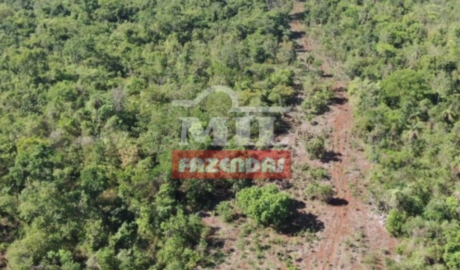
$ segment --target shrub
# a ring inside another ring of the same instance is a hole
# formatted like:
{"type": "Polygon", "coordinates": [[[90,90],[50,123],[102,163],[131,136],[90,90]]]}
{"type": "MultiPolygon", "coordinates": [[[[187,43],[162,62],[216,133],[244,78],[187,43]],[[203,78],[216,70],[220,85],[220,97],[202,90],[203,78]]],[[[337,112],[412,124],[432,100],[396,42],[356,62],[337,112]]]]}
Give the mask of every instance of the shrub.
{"type": "Polygon", "coordinates": [[[454,223],[450,225],[446,225],[443,231],[446,241],[444,248],[443,260],[445,261],[447,266],[451,269],[460,269],[460,242],[459,244],[460,236],[460,230],[458,224],[454,223]]]}
{"type": "Polygon", "coordinates": [[[317,199],[324,202],[328,202],[329,201],[334,197],[335,193],[332,186],[328,184],[324,184],[312,183],[307,187],[306,192],[307,195],[309,199],[317,199]]]}
{"type": "Polygon", "coordinates": [[[222,217],[222,219],[226,222],[230,222],[234,220],[234,212],[232,207],[230,203],[226,201],[219,203],[216,208],[216,211],[218,215],[222,217]]]}
{"type": "Polygon", "coordinates": [[[393,209],[389,212],[386,223],[386,228],[389,233],[394,236],[401,236],[403,233],[403,226],[407,218],[407,216],[405,212],[401,212],[395,209],[393,209]]]}
{"type": "Polygon", "coordinates": [[[327,110],[329,102],[334,96],[333,92],[327,87],[323,86],[325,87],[319,87],[315,88],[311,94],[309,94],[307,98],[303,101],[302,106],[307,112],[307,114],[309,114],[318,115],[323,113],[327,110]]]}
{"type": "Polygon", "coordinates": [[[323,137],[316,137],[311,141],[307,143],[306,148],[307,152],[315,158],[319,159],[323,157],[325,153],[325,141],[323,137]]]}
{"type": "Polygon", "coordinates": [[[263,187],[252,187],[244,189],[237,193],[237,204],[243,213],[252,218],[258,223],[266,226],[271,225],[279,226],[287,219],[290,213],[290,203],[291,201],[288,195],[279,191],[275,185],[270,185],[263,187]]]}
{"type": "Polygon", "coordinates": [[[329,176],[328,172],[325,169],[321,168],[315,168],[310,170],[310,176],[317,180],[320,180],[328,178],[329,176]]]}

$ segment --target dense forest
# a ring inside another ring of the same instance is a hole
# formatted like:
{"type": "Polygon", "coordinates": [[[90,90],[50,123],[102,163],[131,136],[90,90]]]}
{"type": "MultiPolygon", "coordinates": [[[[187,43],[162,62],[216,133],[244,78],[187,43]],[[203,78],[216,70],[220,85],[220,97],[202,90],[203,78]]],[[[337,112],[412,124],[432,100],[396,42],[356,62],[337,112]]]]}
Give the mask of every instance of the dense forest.
{"type": "MultiPolygon", "coordinates": [[[[172,100],[191,99],[211,85],[227,85],[240,93],[241,103],[262,106],[282,104],[292,95],[292,72],[287,68],[295,58],[293,44],[289,41],[288,16],[292,6],[290,1],[240,0],[219,1],[199,0],[148,1],[102,0],[54,1],[0,0],[0,149],[0,203],[2,263],[12,269],[190,269],[215,265],[215,256],[208,255],[208,230],[197,215],[199,210],[208,208],[215,190],[238,190],[247,182],[215,181],[176,181],[171,178],[171,149],[181,149],[179,109],[169,106],[172,100]]],[[[206,121],[208,117],[226,114],[231,102],[218,96],[199,108],[182,112],[181,116],[192,115],[206,121]]],[[[207,142],[189,145],[192,149],[206,149],[211,146],[207,142]]],[[[269,196],[276,198],[277,192],[272,190],[269,196]]]]}
{"type": "Polygon", "coordinates": [[[403,261],[388,268],[393,269],[460,269],[460,187],[458,183],[460,176],[460,16],[460,1],[401,1],[397,0],[371,1],[332,0],[328,1],[307,1],[305,23],[310,26],[313,36],[321,39],[324,49],[335,59],[343,64],[346,75],[352,79],[348,89],[355,114],[355,130],[367,143],[368,158],[373,162],[370,200],[378,205],[381,211],[388,214],[385,228],[393,235],[403,240],[397,249],[403,261]]]}
{"type": "MultiPolygon", "coordinates": [[[[386,217],[386,230],[400,241],[396,251],[398,260],[387,259],[383,265],[388,269],[460,269],[460,70],[460,2],[441,0],[391,0],[373,1],[351,0],[304,0],[305,11],[299,18],[308,30],[306,34],[321,52],[308,51],[303,63],[296,55],[295,34],[289,29],[294,0],[171,0],[159,1],[137,0],[0,0],[0,218],[0,264],[3,269],[123,270],[146,269],[153,270],[212,269],[221,264],[225,255],[211,238],[212,230],[202,221],[202,211],[211,211],[228,223],[233,222],[238,214],[252,220],[258,226],[282,230],[291,225],[286,222],[293,213],[291,195],[274,185],[258,185],[246,180],[177,180],[171,178],[171,151],[179,149],[214,149],[210,140],[180,146],[181,124],[179,117],[197,117],[205,123],[212,117],[227,115],[232,102],[224,95],[214,94],[194,109],[172,107],[171,101],[194,99],[199,93],[213,85],[225,85],[238,92],[240,106],[290,106],[300,87],[304,90],[301,106],[305,122],[327,112],[333,93],[330,81],[350,81],[347,88],[354,115],[354,133],[366,142],[365,152],[372,165],[366,200],[386,217]],[[342,71],[327,75],[324,66],[334,69],[342,71]]],[[[305,196],[327,202],[335,195],[331,185],[314,183],[305,190],[305,196]]],[[[306,151],[314,160],[323,158],[327,138],[317,137],[308,142],[306,151]]],[[[327,179],[327,170],[309,168],[307,178],[327,179]]],[[[288,260],[286,268],[297,269],[288,260]]],[[[286,128],[280,120],[278,132],[286,128]]],[[[231,143],[226,149],[240,149],[231,143]]]]}

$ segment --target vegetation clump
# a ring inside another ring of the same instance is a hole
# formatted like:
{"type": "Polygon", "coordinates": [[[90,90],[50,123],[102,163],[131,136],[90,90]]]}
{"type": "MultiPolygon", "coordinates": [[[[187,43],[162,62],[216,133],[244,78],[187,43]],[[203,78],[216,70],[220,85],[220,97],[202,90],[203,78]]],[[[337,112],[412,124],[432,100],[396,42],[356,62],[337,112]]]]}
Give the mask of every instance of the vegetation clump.
{"type": "Polygon", "coordinates": [[[333,188],[330,184],[323,184],[315,182],[313,183],[308,185],[305,191],[306,194],[309,199],[316,199],[326,203],[330,201],[335,195],[335,192],[333,188]]]}
{"type": "Polygon", "coordinates": [[[287,194],[280,192],[275,185],[269,185],[262,187],[256,187],[256,186],[244,189],[237,193],[237,204],[243,213],[253,219],[258,223],[266,226],[270,225],[279,226],[285,223],[291,212],[291,199],[287,194]]]}

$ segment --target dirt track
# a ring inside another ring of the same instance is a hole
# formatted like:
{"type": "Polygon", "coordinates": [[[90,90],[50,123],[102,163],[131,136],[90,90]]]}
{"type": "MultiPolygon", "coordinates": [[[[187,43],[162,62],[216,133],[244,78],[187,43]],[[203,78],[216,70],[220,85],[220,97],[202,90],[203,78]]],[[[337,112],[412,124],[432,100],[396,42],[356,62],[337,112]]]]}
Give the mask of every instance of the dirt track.
{"type": "MultiPolygon", "coordinates": [[[[330,75],[322,79],[334,86],[335,97],[326,114],[314,118],[315,124],[307,120],[304,112],[299,105],[287,116],[287,120],[291,125],[291,129],[286,133],[276,138],[281,141],[287,141],[293,156],[293,178],[287,182],[291,187],[286,190],[301,206],[292,223],[292,232],[279,232],[270,228],[252,227],[249,219],[240,219],[230,224],[223,222],[220,218],[209,213],[202,221],[214,230],[213,240],[223,246],[219,249],[225,256],[225,260],[211,269],[229,270],[260,269],[278,269],[287,270],[292,266],[304,270],[334,270],[338,269],[353,270],[384,269],[384,257],[395,257],[393,252],[397,244],[396,240],[386,233],[382,220],[372,211],[373,206],[361,202],[366,193],[365,182],[371,165],[365,158],[364,153],[355,146],[362,144],[352,135],[353,118],[346,91],[347,81],[339,64],[328,58],[326,53],[321,52],[321,41],[308,39],[308,31],[299,20],[304,9],[304,2],[296,2],[292,15],[291,30],[296,37],[298,59],[302,62],[309,53],[325,62],[321,70],[330,75]],[[315,200],[305,200],[305,187],[312,181],[301,168],[305,165],[327,170],[330,176],[330,181],[337,193],[333,201],[328,204],[315,200]],[[310,159],[305,147],[309,136],[322,135],[328,133],[327,152],[332,156],[326,160],[310,159]]],[[[301,85],[308,67],[303,64],[296,69],[297,84],[301,85]]],[[[305,95],[300,88],[298,99],[303,100],[305,95]]]]}
{"type": "MultiPolygon", "coordinates": [[[[391,255],[396,245],[396,240],[387,234],[382,223],[376,215],[371,212],[371,206],[365,204],[359,199],[352,195],[350,184],[354,185],[357,190],[365,191],[363,184],[363,177],[371,166],[364,157],[364,153],[352,148],[351,144],[354,139],[352,135],[352,109],[349,104],[346,92],[341,90],[346,86],[347,82],[336,83],[333,76],[324,80],[332,80],[334,84],[343,87],[336,87],[336,95],[335,102],[330,106],[331,111],[326,114],[322,123],[326,129],[331,128],[332,132],[330,138],[329,148],[337,158],[329,168],[331,175],[331,180],[337,192],[334,205],[322,205],[317,213],[319,220],[324,222],[325,228],[311,253],[307,251],[305,261],[301,264],[304,269],[368,269],[363,262],[367,258],[375,258],[377,269],[383,269],[382,256],[391,255]],[[353,249],[353,244],[346,246],[345,241],[354,241],[357,234],[362,236],[360,245],[363,250],[353,249]]],[[[308,52],[315,54],[314,48],[310,47],[310,43],[305,33],[309,30],[304,28],[300,21],[294,20],[291,24],[291,32],[301,33],[296,41],[298,45],[303,47],[298,54],[299,58],[304,58],[303,53],[308,52]]],[[[296,2],[293,13],[295,19],[304,11],[304,2],[296,2]]],[[[308,131],[308,125],[293,128],[302,130],[293,132],[293,134],[301,134],[308,131]]],[[[298,154],[297,162],[303,162],[304,149],[295,149],[298,154]]],[[[297,148],[304,148],[303,144],[299,143],[297,148]]],[[[298,141],[300,138],[292,138],[298,141]]]]}

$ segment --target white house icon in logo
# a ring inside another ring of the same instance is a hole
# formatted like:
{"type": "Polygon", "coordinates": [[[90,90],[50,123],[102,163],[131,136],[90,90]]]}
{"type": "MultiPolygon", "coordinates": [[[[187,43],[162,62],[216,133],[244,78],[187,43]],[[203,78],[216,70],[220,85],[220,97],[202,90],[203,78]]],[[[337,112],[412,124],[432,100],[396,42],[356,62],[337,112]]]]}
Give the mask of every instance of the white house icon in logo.
{"type": "MultiPolygon", "coordinates": [[[[239,146],[246,146],[250,145],[250,127],[253,120],[257,121],[259,125],[259,139],[256,145],[261,146],[271,146],[275,145],[274,138],[274,129],[275,117],[258,117],[250,116],[251,113],[286,113],[292,110],[290,107],[239,107],[238,102],[238,94],[231,89],[225,86],[213,86],[202,92],[193,100],[172,101],[173,106],[190,108],[196,106],[209,95],[213,93],[225,93],[231,98],[232,106],[229,112],[234,113],[246,113],[245,117],[235,117],[236,134],[234,138],[235,144],[239,146]]],[[[182,124],[181,145],[188,145],[187,135],[189,131],[194,140],[198,142],[204,143],[208,135],[213,131],[213,140],[212,145],[217,146],[228,146],[228,131],[227,127],[228,117],[215,117],[211,119],[206,130],[202,126],[198,118],[190,117],[181,117],[182,124]]]]}

